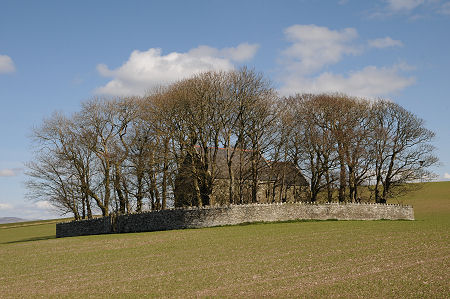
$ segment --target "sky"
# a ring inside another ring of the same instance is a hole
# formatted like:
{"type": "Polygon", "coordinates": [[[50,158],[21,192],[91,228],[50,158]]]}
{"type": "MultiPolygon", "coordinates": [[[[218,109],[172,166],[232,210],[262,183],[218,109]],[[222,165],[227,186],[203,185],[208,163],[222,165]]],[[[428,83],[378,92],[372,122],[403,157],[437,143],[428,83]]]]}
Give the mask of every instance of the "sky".
{"type": "Polygon", "coordinates": [[[0,8],[0,217],[12,216],[30,219],[47,219],[61,216],[45,201],[37,202],[26,198],[24,164],[32,159],[33,145],[30,138],[32,128],[37,126],[55,110],[69,114],[80,109],[80,103],[93,97],[139,95],[155,86],[172,82],[202,71],[236,69],[244,65],[264,73],[282,96],[305,92],[344,92],[350,95],[371,98],[386,98],[398,103],[424,120],[427,127],[436,133],[434,144],[441,163],[433,169],[441,180],[450,180],[450,72],[450,1],[446,0],[340,0],[318,1],[312,0],[282,1],[248,0],[232,1],[201,0],[183,1],[16,1],[1,0],[0,8]]]}

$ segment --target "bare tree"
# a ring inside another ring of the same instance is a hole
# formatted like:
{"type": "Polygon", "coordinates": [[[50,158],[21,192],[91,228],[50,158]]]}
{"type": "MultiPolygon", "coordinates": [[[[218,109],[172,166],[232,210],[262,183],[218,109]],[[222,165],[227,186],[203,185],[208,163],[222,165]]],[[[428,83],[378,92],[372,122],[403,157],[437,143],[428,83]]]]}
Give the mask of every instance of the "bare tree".
{"type": "Polygon", "coordinates": [[[271,148],[274,142],[274,135],[276,131],[275,122],[278,116],[277,106],[275,104],[278,99],[276,92],[270,87],[270,82],[265,79],[262,74],[244,68],[237,72],[239,78],[238,82],[244,86],[238,87],[239,92],[238,96],[242,111],[239,125],[243,130],[243,143],[250,152],[250,171],[249,176],[251,184],[251,202],[257,202],[257,195],[259,186],[260,174],[261,169],[267,167],[267,163],[263,157],[271,148]]]}
{"type": "Polygon", "coordinates": [[[33,131],[33,140],[36,144],[35,158],[28,166],[30,197],[48,200],[63,213],[72,213],[76,219],[92,218],[94,212],[100,210],[104,217],[113,211],[121,214],[144,211],[147,200],[151,209],[164,209],[170,206],[200,206],[212,204],[213,191],[217,183],[216,176],[225,173],[222,184],[229,189],[217,203],[242,203],[262,201],[259,194],[261,182],[273,189],[271,195],[266,194],[266,201],[274,201],[278,189],[280,202],[287,190],[284,166],[293,164],[304,173],[310,183],[308,197],[310,201],[319,201],[326,192],[326,200],[330,203],[337,188],[339,201],[360,201],[360,185],[368,185],[376,201],[382,203],[403,189],[403,185],[431,175],[429,168],[437,162],[431,142],[435,134],[424,127],[424,121],[397,104],[382,100],[374,102],[341,94],[301,94],[280,100],[269,82],[262,74],[246,68],[228,72],[206,72],[155,90],[142,98],[93,99],[82,104],[81,111],[68,117],[56,113],[33,131]],[[275,165],[280,168],[278,173],[268,171],[275,165]],[[218,158],[220,148],[220,164],[218,158]]]}
{"type": "Polygon", "coordinates": [[[374,170],[375,172],[375,185],[374,189],[376,202],[385,203],[398,187],[408,182],[412,182],[432,175],[427,169],[431,166],[436,164],[438,160],[433,153],[435,148],[430,144],[434,137],[434,133],[424,127],[424,121],[397,104],[389,101],[381,100],[374,104],[373,111],[374,115],[373,119],[375,162],[374,170]]]}
{"type": "Polygon", "coordinates": [[[335,180],[332,171],[336,163],[337,151],[334,127],[334,115],[328,99],[320,95],[305,94],[292,97],[287,99],[292,111],[294,118],[290,149],[290,158],[293,163],[303,170],[305,175],[309,178],[310,184],[310,201],[316,201],[319,194],[326,187],[328,201],[332,200],[332,184],[335,180]]]}
{"type": "Polygon", "coordinates": [[[51,118],[44,120],[42,126],[33,130],[33,139],[37,145],[35,160],[27,164],[28,169],[27,173],[30,178],[27,182],[31,198],[39,198],[50,201],[64,213],[68,212],[72,212],[75,219],[86,218],[91,218],[92,214],[89,191],[90,190],[92,158],[91,153],[80,145],[76,124],[71,120],[56,112],[51,118]]]}
{"type": "Polygon", "coordinates": [[[127,204],[121,184],[126,183],[122,178],[122,164],[127,157],[129,151],[129,147],[125,141],[125,137],[128,125],[132,118],[133,110],[131,102],[126,99],[122,100],[94,99],[87,102],[83,103],[81,112],[76,115],[80,128],[80,132],[84,138],[80,141],[96,156],[101,173],[101,180],[98,184],[97,188],[102,186],[103,190],[98,194],[90,192],[104,216],[108,215],[113,191],[119,200],[119,212],[125,213],[127,204]]]}

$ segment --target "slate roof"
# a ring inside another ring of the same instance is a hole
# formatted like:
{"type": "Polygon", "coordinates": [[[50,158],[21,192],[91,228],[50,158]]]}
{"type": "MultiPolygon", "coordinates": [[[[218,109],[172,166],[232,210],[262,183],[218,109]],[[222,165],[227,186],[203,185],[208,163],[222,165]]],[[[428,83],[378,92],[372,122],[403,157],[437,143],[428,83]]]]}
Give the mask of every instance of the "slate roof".
{"type": "Polygon", "coordinates": [[[309,185],[307,181],[298,168],[291,162],[272,162],[270,170],[270,180],[275,181],[283,181],[284,185],[297,186],[307,186],[309,185]]]}
{"type": "MultiPolygon", "coordinates": [[[[279,183],[283,182],[285,185],[308,186],[308,183],[298,168],[291,162],[273,162],[265,160],[261,155],[257,154],[256,158],[258,171],[260,176],[260,180],[265,181],[275,181],[279,183]]],[[[236,149],[232,159],[232,169],[234,172],[235,179],[241,178],[247,180],[251,178],[251,158],[254,153],[253,151],[249,150],[236,149]]],[[[217,148],[216,165],[213,176],[217,179],[229,179],[227,160],[227,149],[223,148],[217,148]]],[[[232,149],[228,149],[228,155],[232,155],[232,149]]]]}

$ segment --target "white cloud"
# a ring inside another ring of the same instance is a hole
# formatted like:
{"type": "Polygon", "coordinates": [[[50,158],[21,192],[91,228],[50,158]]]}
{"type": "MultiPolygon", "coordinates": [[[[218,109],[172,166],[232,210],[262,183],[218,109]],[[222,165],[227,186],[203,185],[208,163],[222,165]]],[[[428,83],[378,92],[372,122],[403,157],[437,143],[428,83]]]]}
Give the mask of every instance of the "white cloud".
{"type": "Polygon", "coordinates": [[[256,44],[241,43],[236,47],[231,47],[220,49],[214,48],[209,46],[203,45],[193,49],[188,52],[192,56],[200,58],[205,57],[212,57],[223,58],[231,60],[237,62],[241,62],[249,60],[254,57],[260,45],[256,44]]]}
{"type": "Polygon", "coordinates": [[[387,8],[392,11],[395,12],[401,12],[405,11],[408,12],[423,4],[424,4],[425,0],[387,0],[387,8]]]}
{"type": "Polygon", "coordinates": [[[12,169],[0,169],[0,177],[9,177],[16,176],[23,170],[19,168],[14,168],[12,169]]]}
{"type": "Polygon", "coordinates": [[[284,57],[283,62],[287,68],[298,73],[307,74],[313,73],[319,70],[323,67],[330,64],[334,64],[340,61],[344,55],[354,55],[360,53],[359,47],[352,45],[352,41],[358,37],[357,31],[353,28],[346,28],[339,31],[335,30],[331,30],[326,27],[322,27],[314,25],[294,25],[284,30],[286,38],[293,43],[283,53],[284,57]]]}
{"type": "MultiPolygon", "coordinates": [[[[0,202],[0,217],[18,217],[31,220],[40,219],[49,219],[60,218],[62,215],[58,210],[53,207],[46,201],[31,202],[26,200],[22,201],[17,200],[13,205],[8,203],[2,204],[0,202]],[[5,208],[2,208],[2,205],[5,205],[5,208]]],[[[69,214],[66,215],[70,216],[69,214]]]]}
{"type": "MultiPolygon", "coordinates": [[[[337,74],[330,71],[324,72],[325,67],[338,63],[347,55],[362,54],[363,47],[357,44],[358,32],[353,28],[348,28],[341,30],[332,30],[328,28],[314,25],[294,25],[285,30],[286,38],[293,43],[282,54],[280,62],[283,67],[280,77],[282,85],[279,92],[284,95],[307,92],[311,93],[330,92],[341,92],[356,96],[375,97],[394,93],[414,83],[414,77],[404,77],[401,72],[411,70],[410,66],[403,64],[382,67],[370,66],[344,74],[337,74]]],[[[402,43],[389,37],[369,41],[370,47],[381,48],[403,45],[402,43]]]]}
{"type": "Polygon", "coordinates": [[[54,207],[47,201],[38,201],[34,203],[35,206],[40,209],[51,209],[54,207]]]}
{"type": "Polygon", "coordinates": [[[259,45],[254,44],[242,43],[236,47],[219,49],[207,46],[200,46],[184,53],[173,52],[163,56],[162,49],[152,48],[147,51],[142,51],[136,50],[132,52],[128,60],[121,66],[116,69],[111,70],[105,64],[99,64],[97,67],[98,72],[103,76],[113,78],[107,84],[96,89],[96,93],[111,95],[141,95],[153,87],[163,84],[170,83],[193,75],[197,73],[209,70],[230,70],[234,68],[233,62],[242,62],[251,59],[255,55],[259,45]]]}
{"type": "Polygon", "coordinates": [[[343,92],[344,93],[356,96],[373,97],[381,96],[393,93],[402,89],[414,83],[415,79],[411,77],[403,77],[399,72],[405,69],[400,65],[396,65],[392,67],[383,67],[379,68],[375,66],[367,66],[361,70],[350,72],[348,75],[336,74],[329,72],[325,72],[316,77],[311,78],[299,76],[291,76],[286,79],[285,84],[280,91],[284,95],[300,93],[343,92]]]}
{"type": "Polygon", "coordinates": [[[368,43],[369,47],[374,48],[381,48],[394,47],[399,46],[397,47],[403,46],[403,43],[399,40],[395,40],[389,37],[384,37],[386,38],[380,38],[372,40],[369,40],[368,43]]]}
{"type": "Polygon", "coordinates": [[[445,179],[450,179],[450,174],[449,173],[445,173],[444,176],[445,179]]]}
{"type": "Polygon", "coordinates": [[[14,207],[10,204],[4,203],[0,203],[0,210],[9,210],[13,208],[14,207]]]}
{"type": "Polygon", "coordinates": [[[429,17],[436,13],[438,13],[446,15],[450,15],[450,5],[448,1],[441,4],[441,0],[384,0],[385,5],[380,8],[374,9],[374,12],[370,15],[373,17],[383,17],[397,15],[404,15],[408,16],[409,20],[413,21],[429,17]]]}
{"type": "Polygon", "coordinates": [[[450,15],[450,2],[445,2],[447,3],[442,4],[441,8],[439,9],[439,13],[446,15],[450,15]]]}
{"type": "Polygon", "coordinates": [[[9,56],[5,55],[0,55],[0,74],[3,73],[10,73],[15,71],[15,66],[13,61],[9,56]]]}

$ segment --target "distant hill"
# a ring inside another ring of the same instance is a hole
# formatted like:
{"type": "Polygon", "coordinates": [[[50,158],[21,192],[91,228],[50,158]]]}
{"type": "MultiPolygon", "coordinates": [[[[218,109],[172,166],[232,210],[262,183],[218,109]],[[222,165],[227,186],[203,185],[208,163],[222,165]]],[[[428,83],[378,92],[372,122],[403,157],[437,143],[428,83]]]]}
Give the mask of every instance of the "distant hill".
{"type": "Polygon", "coordinates": [[[29,221],[29,220],[16,217],[0,217],[0,224],[9,223],[22,222],[29,221]]]}

